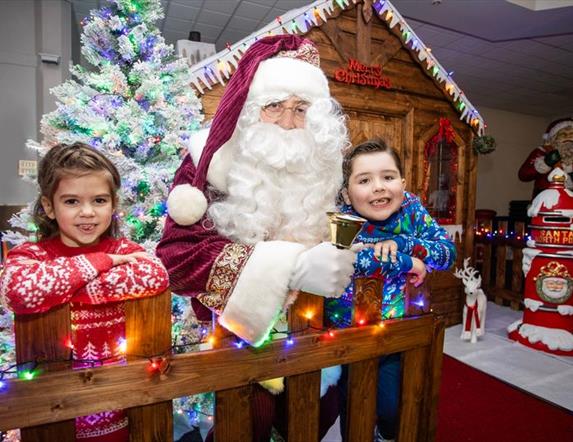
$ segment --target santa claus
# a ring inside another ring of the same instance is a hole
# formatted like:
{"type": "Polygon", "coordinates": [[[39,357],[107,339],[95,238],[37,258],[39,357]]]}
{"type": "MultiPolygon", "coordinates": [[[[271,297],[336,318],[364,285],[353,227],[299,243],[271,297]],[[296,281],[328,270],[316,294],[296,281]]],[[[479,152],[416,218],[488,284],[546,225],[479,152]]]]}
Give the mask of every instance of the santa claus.
{"type": "MultiPolygon", "coordinates": [[[[573,118],[564,118],[553,121],[548,127],[543,137],[544,144],[532,151],[519,170],[518,174],[520,181],[534,181],[533,198],[539,193],[549,187],[550,183],[547,178],[550,171],[556,167],[560,167],[570,176],[573,172],[573,118]]],[[[573,182],[569,176],[567,182],[567,188],[573,188],[573,182]]]]}
{"type": "MultiPolygon", "coordinates": [[[[328,242],[327,211],[334,210],[336,196],[342,181],[342,151],[348,143],[344,117],[330,96],[327,78],[319,67],[318,51],[311,42],[296,35],[268,37],[255,42],[244,55],[226,88],[210,128],[193,138],[190,150],[176,174],[173,188],[168,199],[168,219],[157,252],[169,272],[172,290],[181,295],[189,295],[198,318],[209,321],[213,315],[221,325],[255,347],[264,342],[280,314],[296,297],[298,290],[328,297],[340,295],[351,280],[355,255],[352,251],[337,249],[328,242]]],[[[274,405],[273,399],[266,390],[257,389],[253,407],[255,440],[268,440],[274,405]]],[[[321,411],[321,438],[337,416],[321,411]]],[[[335,410],[337,401],[332,399],[326,402],[335,410]]],[[[281,393],[281,384],[273,393],[281,393]]]]}

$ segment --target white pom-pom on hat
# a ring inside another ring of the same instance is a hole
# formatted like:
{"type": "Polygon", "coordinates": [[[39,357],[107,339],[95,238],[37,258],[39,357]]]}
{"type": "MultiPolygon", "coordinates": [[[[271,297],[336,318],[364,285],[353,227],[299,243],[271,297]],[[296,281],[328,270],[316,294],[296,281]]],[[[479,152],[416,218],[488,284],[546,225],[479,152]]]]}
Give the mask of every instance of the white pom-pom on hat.
{"type": "Polygon", "coordinates": [[[184,226],[193,224],[200,220],[206,212],[208,204],[203,192],[189,184],[182,184],[174,187],[169,194],[167,201],[167,207],[169,216],[178,224],[184,226]]]}

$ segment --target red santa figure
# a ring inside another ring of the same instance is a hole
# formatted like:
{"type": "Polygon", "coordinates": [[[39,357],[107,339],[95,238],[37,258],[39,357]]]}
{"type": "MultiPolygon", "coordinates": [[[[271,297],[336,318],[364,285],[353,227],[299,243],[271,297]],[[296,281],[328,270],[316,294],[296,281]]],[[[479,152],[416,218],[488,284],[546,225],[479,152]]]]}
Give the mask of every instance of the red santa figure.
{"type": "Polygon", "coordinates": [[[549,175],[549,187],[538,195],[531,204],[528,214],[532,219],[530,227],[532,238],[528,243],[528,247],[523,250],[523,270],[526,276],[524,299],[525,309],[523,319],[515,322],[508,327],[509,337],[533,348],[556,354],[573,356],[573,229],[573,192],[565,188],[565,172],[557,167],[549,175]]]}
{"type": "MultiPolygon", "coordinates": [[[[168,199],[168,219],[157,252],[168,270],[173,291],[190,297],[199,320],[210,320],[213,316],[223,326],[253,346],[262,345],[283,310],[294,300],[298,290],[324,296],[339,296],[350,281],[355,257],[354,252],[337,249],[328,242],[329,230],[326,212],[334,210],[336,196],[342,182],[342,151],[348,144],[345,122],[336,103],[331,99],[327,79],[320,69],[317,49],[310,41],[294,35],[268,37],[255,42],[244,55],[226,88],[210,128],[193,138],[190,150],[176,174],[173,188],[168,199]]],[[[283,386],[281,381],[266,386],[277,396],[257,386],[252,405],[254,420],[254,440],[269,440],[277,397],[281,398],[283,386]]],[[[321,404],[328,404],[333,412],[328,413],[322,405],[320,427],[321,439],[336,418],[336,396],[335,388],[330,387],[321,404]]],[[[330,372],[322,393],[338,379],[339,370],[330,372]]]]}
{"type": "MultiPolygon", "coordinates": [[[[573,172],[573,118],[563,118],[554,121],[548,126],[543,137],[543,145],[533,150],[519,169],[518,176],[521,181],[534,181],[533,198],[540,192],[549,187],[548,174],[555,167],[559,167],[569,174],[573,172]]],[[[567,175],[567,187],[572,189],[573,183],[567,175]]]]}

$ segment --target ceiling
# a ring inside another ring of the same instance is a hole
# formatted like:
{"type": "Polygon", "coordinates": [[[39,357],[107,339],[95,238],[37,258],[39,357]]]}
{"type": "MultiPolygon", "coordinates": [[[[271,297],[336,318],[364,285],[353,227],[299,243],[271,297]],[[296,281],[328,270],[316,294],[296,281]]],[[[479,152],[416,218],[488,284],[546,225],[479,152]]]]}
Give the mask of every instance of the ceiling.
{"type": "MultiPolygon", "coordinates": [[[[453,72],[453,79],[477,108],[483,106],[549,118],[573,115],[573,0],[391,0],[422,41],[428,46],[444,68],[453,72]],[[518,4],[536,8],[554,7],[552,9],[534,10],[518,4]]],[[[271,22],[288,10],[311,4],[310,0],[162,0],[166,17],[158,26],[168,42],[174,43],[179,39],[187,39],[190,30],[201,32],[202,42],[215,43],[218,50],[224,49],[226,43],[234,43],[271,22]]],[[[71,0],[78,23],[90,10],[105,5],[106,0],[71,0]]]]}

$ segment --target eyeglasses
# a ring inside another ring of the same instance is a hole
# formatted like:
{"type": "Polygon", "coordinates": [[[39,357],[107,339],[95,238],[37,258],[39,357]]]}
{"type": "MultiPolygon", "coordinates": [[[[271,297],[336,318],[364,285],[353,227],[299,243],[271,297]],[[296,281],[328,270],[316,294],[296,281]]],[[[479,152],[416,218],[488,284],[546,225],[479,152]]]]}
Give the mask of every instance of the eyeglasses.
{"type": "Polygon", "coordinates": [[[290,107],[285,106],[285,101],[281,101],[279,102],[272,102],[262,107],[262,111],[265,115],[267,117],[275,122],[279,120],[287,110],[291,110],[293,113],[294,119],[299,122],[304,122],[307,111],[310,105],[309,103],[303,101],[298,103],[294,106],[290,107]]]}

